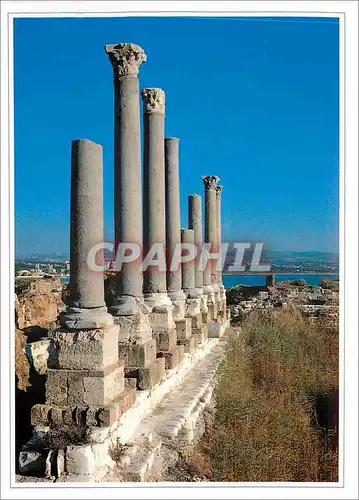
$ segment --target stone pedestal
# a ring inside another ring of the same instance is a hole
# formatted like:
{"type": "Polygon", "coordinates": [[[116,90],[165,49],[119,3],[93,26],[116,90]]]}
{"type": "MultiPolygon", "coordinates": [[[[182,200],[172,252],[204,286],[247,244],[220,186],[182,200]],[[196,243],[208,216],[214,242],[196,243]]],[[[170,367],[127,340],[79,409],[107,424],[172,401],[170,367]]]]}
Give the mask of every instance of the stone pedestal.
{"type": "MultiPolygon", "coordinates": [[[[141,158],[139,90],[138,73],[140,65],[146,61],[146,54],[140,46],[129,43],[121,43],[113,45],[106,45],[105,50],[108,55],[113,68],[114,84],[115,131],[114,144],[114,168],[115,248],[120,243],[136,244],[142,251],[142,218],[141,195],[141,158]]],[[[138,308],[138,304],[142,302],[142,275],[141,264],[142,260],[141,255],[135,261],[122,264],[122,269],[117,271],[116,284],[116,298],[110,312],[115,316],[136,314],[138,308]]]]}

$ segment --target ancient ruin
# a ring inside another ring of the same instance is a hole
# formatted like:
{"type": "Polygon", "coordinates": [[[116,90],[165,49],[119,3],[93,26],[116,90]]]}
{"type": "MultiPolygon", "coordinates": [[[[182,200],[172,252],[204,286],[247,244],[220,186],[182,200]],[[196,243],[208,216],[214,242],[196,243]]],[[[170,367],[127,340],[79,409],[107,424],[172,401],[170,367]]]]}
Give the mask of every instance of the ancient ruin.
{"type": "Polygon", "coordinates": [[[221,242],[221,188],[217,175],[204,176],[205,198],[203,224],[202,217],[202,197],[197,194],[189,196],[188,228],[181,228],[179,182],[179,138],[165,138],[165,91],[159,88],[143,89],[143,192],[141,187],[140,95],[138,73],[147,56],[141,47],[129,42],[104,47],[113,68],[115,123],[114,174],[115,250],[125,244],[135,245],[143,251],[130,262],[123,262],[115,272],[115,297],[111,307],[106,308],[104,288],[103,217],[102,146],[85,139],[73,140],[71,166],[71,206],[70,299],[46,345],[47,355],[41,358],[47,374],[45,403],[34,405],[31,411],[32,437],[21,449],[18,468],[25,474],[41,473],[66,480],[71,476],[102,479],[115,464],[123,480],[145,480],[162,445],[172,438],[179,445],[188,445],[194,439],[202,413],[210,403],[216,368],[223,353],[219,342],[230,322],[221,272],[217,267],[221,242]],[[167,263],[172,262],[180,243],[197,247],[197,258],[179,264],[174,270],[153,265],[155,255],[163,254],[167,263]],[[174,390],[186,378],[188,392],[174,396],[175,405],[168,407],[158,420],[155,412],[166,394],[174,390]],[[198,266],[204,246],[212,254],[202,271],[198,266]],[[89,267],[88,255],[94,248],[97,271],[89,267]]]}

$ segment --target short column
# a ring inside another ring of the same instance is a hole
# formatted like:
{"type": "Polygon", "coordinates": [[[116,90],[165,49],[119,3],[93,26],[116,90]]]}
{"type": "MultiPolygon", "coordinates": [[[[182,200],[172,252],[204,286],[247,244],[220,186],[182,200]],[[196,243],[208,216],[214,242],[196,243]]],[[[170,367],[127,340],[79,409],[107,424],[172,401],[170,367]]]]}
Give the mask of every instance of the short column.
{"type": "MultiPolygon", "coordinates": [[[[144,268],[150,255],[154,258],[158,258],[165,267],[165,177],[164,154],[164,126],[165,104],[165,92],[159,88],[145,88],[141,93],[144,105],[144,196],[143,227],[144,253],[145,251],[144,268]]],[[[166,270],[154,265],[144,269],[144,296],[146,305],[152,308],[172,304],[167,294],[166,279],[166,270]]]]}
{"type": "Polygon", "coordinates": [[[192,194],[188,196],[188,228],[194,230],[194,244],[197,249],[197,253],[195,261],[195,286],[198,294],[201,298],[201,312],[207,312],[207,296],[203,292],[203,271],[201,268],[201,255],[203,244],[203,235],[202,212],[202,197],[197,194],[192,194]]]}
{"type": "Polygon", "coordinates": [[[174,307],[173,312],[173,316],[175,320],[183,320],[184,316],[184,306],[185,296],[182,290],[182,279],[181,262],[176,269],[171,268],[172,259],[181,242],[180,209],[179,165],[179,139],[174,137],[165,139],[165,184],[166,194],[165,198],[166,202],[166,244],[167,266],[167,293],[174,307]]]}
{"type": "MultiPolygon", "coordinates": [[[[193,259],[189,261],[182,263],[182,285],[184,293],[187,298],[193,298],[197,297],[196,289],[195,284],[195,260],[193,259]]],[[[194,247],[194,231],[191,229],[181,229],[181,241],[183,245],[189,245],[194,247]]]]}
{"type": "MultiPolygon", "coordinates": [[[[115,113],[114,152],[114,209],[115,231],[115,249],[120,243],[137,245],[141,253],[142,247],[141,173],[140,113],[138,72],[140,65],[146,61],[146,54],[140,46],[129,43],[121,43],[116,45],[106,45],[105,50],[108,55],[113,68],[114,82],[114,109],[115,113]]],[[[110,310],[115,316],[132,315],[138,312],[139,304],[143,301],[142,292],[141,254],[136,260],[122,264],[122,268],[116,274],[116,290],[114,302],[110,310]]]]}
{"type": "Polygon", "coordinates": [[[87,329],[96,328],[100,326],[113,324],[113,318],[107,311],[104,298],[104,284],[103,223],[103,180],[102,157],[102,146],[86,139],[80,139],[72,142],[71,164],[71,212],[70,235],[70,293],[69,306],[60,316],[60,325],[73,329],[87,329]]]}

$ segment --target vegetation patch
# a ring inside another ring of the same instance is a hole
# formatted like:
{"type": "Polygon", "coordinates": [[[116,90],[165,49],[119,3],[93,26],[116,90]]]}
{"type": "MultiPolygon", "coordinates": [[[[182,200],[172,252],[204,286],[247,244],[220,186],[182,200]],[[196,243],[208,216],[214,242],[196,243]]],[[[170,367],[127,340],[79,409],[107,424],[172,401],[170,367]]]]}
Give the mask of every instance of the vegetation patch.
{"type": "Polygon", "coordinates": [[[298,481],[303,482],[338,481],[338,327],[319,319],[313,324],[292,306],[287,310],[273,310],[269,312],[256,312],[247,317],[238,336],[229,340],[226,359],[222,366],[216,392],[216,414],[211,432],[204,436],[190,460],[190,465],[201,473],[201,462],[206,464],[206,478],[215,481],[298,481]]]}

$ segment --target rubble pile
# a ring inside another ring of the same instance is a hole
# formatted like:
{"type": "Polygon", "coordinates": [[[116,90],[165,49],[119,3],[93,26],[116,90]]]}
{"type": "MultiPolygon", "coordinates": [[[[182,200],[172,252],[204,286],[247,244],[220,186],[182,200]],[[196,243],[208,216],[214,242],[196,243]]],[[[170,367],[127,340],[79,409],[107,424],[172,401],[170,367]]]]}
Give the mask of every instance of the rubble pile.
{"type": "Polygon", "coordinates": [[[295,280],[291,281],[284,281],[272,286],[262,286],[264,287],[238,285],[227,290],[227,299],[231,312],[232,322],[241,323],[246,316],[251,312],[255,310],[262,310],[276,308],[287,308],[290,304],[294,304],[302,311],[304,315],[314,318],[324,317],[329,321],[338,322],[339,312],[339,282],[335,281],[323,280],[320,286],[309,285],[303,280],[295,280]]]}

